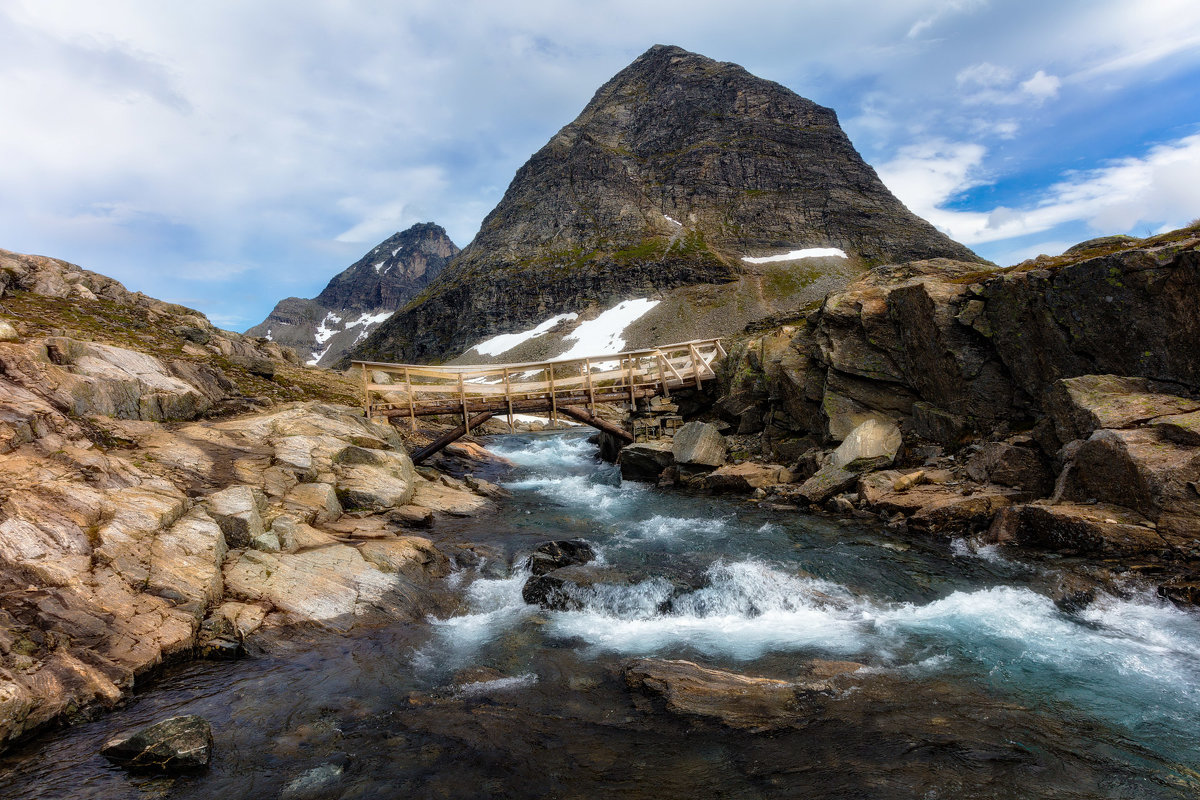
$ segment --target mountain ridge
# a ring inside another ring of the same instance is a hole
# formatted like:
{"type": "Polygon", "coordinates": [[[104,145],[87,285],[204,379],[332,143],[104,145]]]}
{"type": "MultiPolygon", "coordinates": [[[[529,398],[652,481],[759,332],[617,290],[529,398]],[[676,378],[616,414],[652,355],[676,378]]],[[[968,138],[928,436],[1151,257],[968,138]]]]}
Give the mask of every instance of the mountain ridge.
{"type": "MultiPolygon", "coordinates": [[[[477,236],[439,278],[352,352],[356,358],[414,361],[451,358],[489,336],[529,327],[555,315],[693,285],[732,283],[753,270],[742,259],[813,247],[843,249],[857,271],[874,264],[937,257],[983,261],[909,211],[884,186],[873,169],[862,160],[838,124],[836,113],[741,68],[671,46],[656,45],[603,85],[576,119],[564,127],[519,169],[500,203],[487,215],[477,236]]],[[[820,298],[797,296],[801,304],[820,298]]]]}
{"type": "Polygon", "coordinates": [[[327,366],[337,361],[354,345],[433,280],[459,250],[440,225],[428,222],[416,224],[387,238],[351,265],[334,276],[316,297],[309,299],[292,297],[281,300],[263,322],[247,330],[247,335],[266,337],[298,352],[306,363],[327,366]]]}

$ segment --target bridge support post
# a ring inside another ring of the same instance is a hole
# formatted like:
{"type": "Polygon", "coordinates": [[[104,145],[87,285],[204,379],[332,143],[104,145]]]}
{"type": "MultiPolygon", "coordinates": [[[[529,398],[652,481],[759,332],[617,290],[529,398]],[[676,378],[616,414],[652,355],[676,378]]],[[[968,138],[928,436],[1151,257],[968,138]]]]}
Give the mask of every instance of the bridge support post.
{"type": "Polygon", "coordinates": [[[472,428],[481,425],[493,416],[495,412],[485,411],[468,420],[464,420],[464,425],[458,426],[437,439],[426,447],[422,448],[412,455],[413,464],[418,464],[464,435],[472,428]]]}

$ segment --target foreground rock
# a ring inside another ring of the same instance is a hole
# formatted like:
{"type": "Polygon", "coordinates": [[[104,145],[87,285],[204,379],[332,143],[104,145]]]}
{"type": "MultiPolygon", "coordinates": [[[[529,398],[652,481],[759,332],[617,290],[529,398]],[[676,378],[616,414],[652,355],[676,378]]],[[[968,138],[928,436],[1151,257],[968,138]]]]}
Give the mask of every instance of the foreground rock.
{"type": "Polygon", "coordinates": [[[796,681],[787,681],[746,675],[705,667],[690,661],[642,659],[628,663],[624,670],[626,682],[631,689],[662,697],[670,712],[713,718],[730,727],[751,732],[765,732],[792,726],[813,712],[812,699],[820,695],[829,695],[834,692],[838,677],[856,672],[863,665],[851,662],[813,662],[810,677],[796,681]]]}
{"type": "Polygon", "coordinates": [[[103,746],[100,753],[110,760],[132,770],[160,771],[165,772],[206,768],[211,760],[213,741],[211,726],[204,718],[196,715],[169,718],[154,724],[129,736],[111,740],[103,746]]]}
{"type": "Polygon", "coordinates": [[[724,464],[726,459],[726,443],[724,438],[713,425],[701,422],[689,422],[678,429],[674,434],[671,447],[674,462],[684,470],[699,471],[711,470],[724,464]]]}

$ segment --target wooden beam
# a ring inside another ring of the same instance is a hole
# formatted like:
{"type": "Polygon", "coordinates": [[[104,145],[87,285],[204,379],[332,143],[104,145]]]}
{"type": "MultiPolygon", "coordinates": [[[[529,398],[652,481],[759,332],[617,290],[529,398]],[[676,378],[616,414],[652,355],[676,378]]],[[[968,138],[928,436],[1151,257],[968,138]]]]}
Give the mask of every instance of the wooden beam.
{"type": "Polygon", "coordinates": [[[417,451],[412,457],[413,464],[418,464],[466,434],[469,429],[481,425],[493,416],[496,412],[486,411],[466,421],[464,425],[458,426],[437,439],[429,445],[417,451]]]}
{"type": "Polygon", "coordinates": [[[584,409],[576,406],[564,406],[559,409],[561,413],[578,421],[608,433],[628,443],[632,443],[635,439],[631,433],[612,423],[594,416],[584,409]]]}
{"type": "Polygon", "coordinates": [[[410,430],[415,432],[416,428],[415,417],[415,406],[414,389],[411,380],[409,369],[406,367],[404,371],[404,376],[408,393],[410,417],[410,430]]]}

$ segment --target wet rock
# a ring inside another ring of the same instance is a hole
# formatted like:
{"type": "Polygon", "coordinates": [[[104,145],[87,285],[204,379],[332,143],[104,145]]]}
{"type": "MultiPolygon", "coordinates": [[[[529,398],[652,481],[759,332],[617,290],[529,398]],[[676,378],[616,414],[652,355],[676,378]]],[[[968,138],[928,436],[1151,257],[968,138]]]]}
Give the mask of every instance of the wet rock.
{"type": "Polygon", "coordinates": [[[901,430],[892,423],[871,419],[858,426],[848,435],[834,452],[831,458],[831,464],[836,467],[845,467],[855,461],[881,459],[885,460],[882,466],[890,465],[902,444],[901,430]]]}
{"type": "Polygon", "coordinates": [[[560,576],[553,574],[533,575],[527,580],[522,589],[522,598],[525,603],[531,605],[536,605],[549,610],[578,610],[583,607],[582,602],[569,591],[576,585],[560,576]]]}
{"type": "Polygon", "coordinates": [[[280,800],[318,800],[322,798],[331,796],[330,794],[341,781],[345,768],[343,764],[328,764],[310,769],[290,781],[283,789],[280,795],[280,800]]]}
{"type": "Polygon", "coordinates": [[[220,527],[230,548],[247,548],[253,540],[264,533],[264,525],[261,514],[266,504],[261,492],[252,487],[243,485],[233,486],[208,496],[207,500],[208,512],[220,527]]]}
{"type": "Polygon", "coordinates": [[[498,485],[471,475],[466,475],[463,482],[470,490],[482,497],[498,500],[507,498],[512,496],[512,493],[498,485]]]}
{"type": "Polygon", "coordinates": [[[1070,555],[1129,555],[1164,552],[1170,549],[1152,523],[1134,510],[1109,504],[1092,504],[1061,503],[1021,505],[1002,510],[989,530],[988,538],[992,541],[1048,550],[1070,555]]]}
{"type": "Polygon", "coordinates": [[[534,576],[539,576],[567,566],[588,563],[596,558],[596,553],[590,542],[580,539],[547,542],[539,545],[525,562],[534,576]]]}
{"type": "Polygon", "coordinates": [[[993,442],[986,445],[967,462],[966,472],[973,480],[983,483],[993,483],[1022,489],[1036,496],[1047,495],[1053,487],[1052,477],[1040,454],[1031,448],[1015,446],[1004,442],[993,442]]]}
{"type": "Polygon", "coordinates": [[[616,462],[620,466],[622,479],[634,481],[656,481],[665,468],[674,465],[673,441],[652,441],[630,444],[622,448],[616,462]]]}
{"type": "Polygon", "coordinates": [[[640,659],[628,663],[624,670],[626,683],[631,689],[661,697],[670,712],[712,718],[730,727],[751,732],[766,732],[791,726],[801,721],[814,710],[812,701],[816,696],[833,694],[837,676],[852,673],[863,665],[850,662],[814,662],[810,677],[796,682],[750,676],[701,666],[693,662],[677,660],[640,659]]]}
{"type": "Polygon", "coordinates": [[[205,768],[210,762],[213,743],[211,725],[203,718],[196,715],[186,715],[167,719],[143,729],[127,737],[114,739],[104,745],[101,752],[105,757],[129,769],[142,770],[169,771],[205,768]]]}
{"type": "Polygon", "coordinates": [[[241,658],[244,654],[244,649],[239,641],[222,638],[215,638],[200,644],[197,648],[197,655],[201,658],[214,661],[235,660],[241,658]]]}
{"type": "Polygon", "coordinates": [[[726,462],[726,444],[725,439],[712,424],[700,422],[689,422],[675,432],[672,443],[672,453],[676,463],[682,466],[702,469],[719,467],[726,462]]]}
{"type": "Polygon", "coordinates": [[[761,487],[787,482],[783,478],[786,470],[778,465],[766,465],[747,462],[737,465],[725,465],[704,476],[702,483],[705,489],[718,493],[726,492],[748,494],[761,487]]]}

